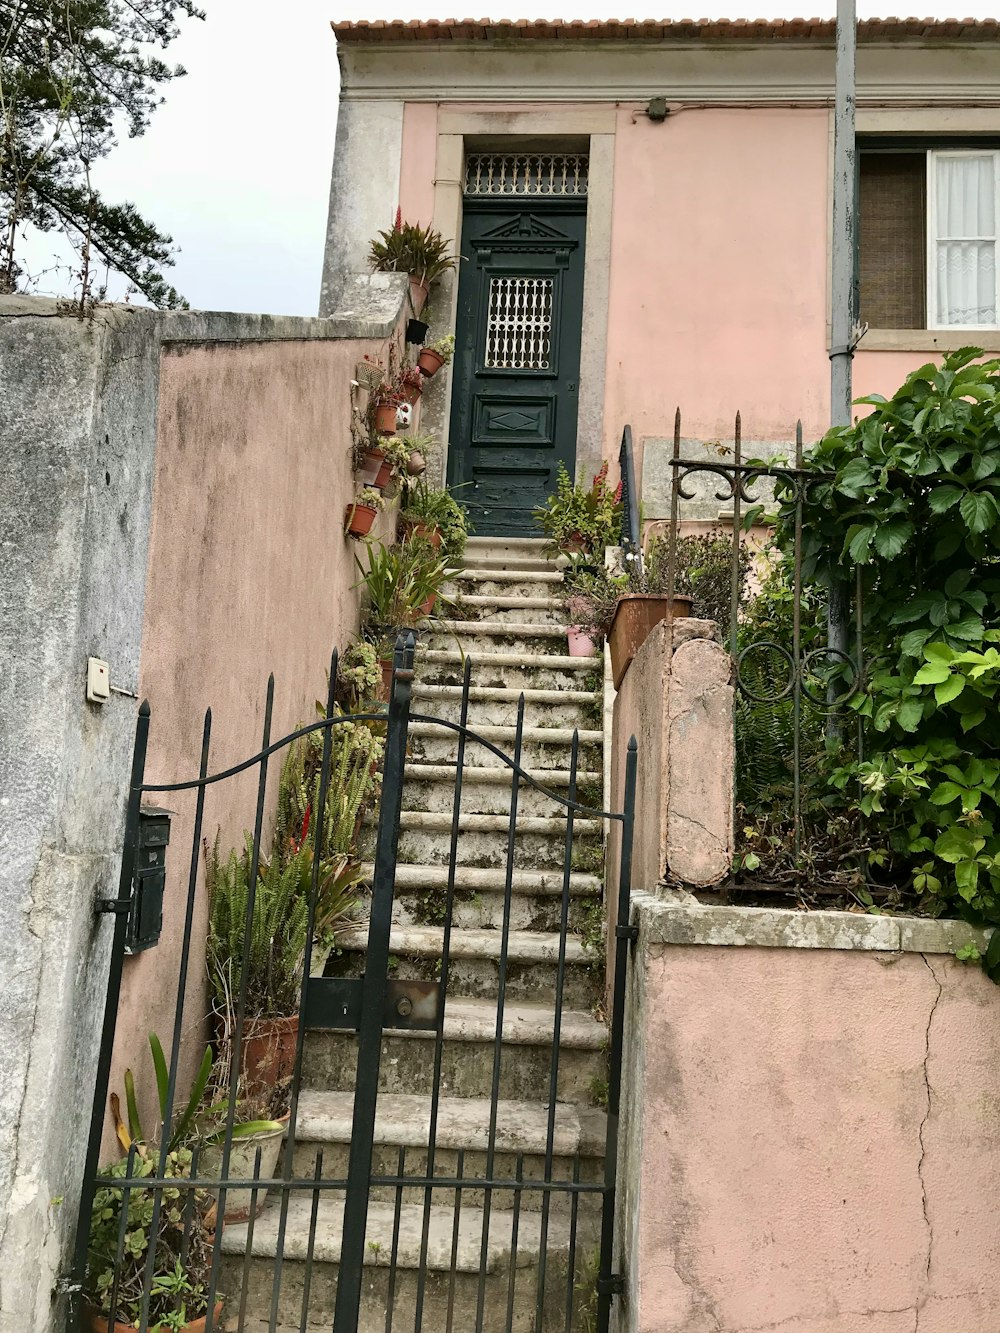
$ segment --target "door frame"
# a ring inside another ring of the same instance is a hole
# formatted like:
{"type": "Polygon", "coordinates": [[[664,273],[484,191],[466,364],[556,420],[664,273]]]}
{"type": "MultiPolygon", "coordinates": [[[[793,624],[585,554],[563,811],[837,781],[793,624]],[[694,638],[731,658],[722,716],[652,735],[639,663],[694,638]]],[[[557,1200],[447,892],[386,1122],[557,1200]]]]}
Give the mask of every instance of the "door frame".
{"type": "MultiPolygon", "coordinates": [[[[620,423],[605,423],[604,414],[611,254],[616,115],[615,108],[588,108],[575,111],[466,111],[441,108],[438,114],[433,223],[458,253],[465,213],[464,178],[466,154],[477,151],[587,152],[589,157],[584,266],[584,282],[580,358],[580,388],[577,407],[577,470],[595,472],[620,432],[620,423]],[[512,119],[518,133],[510,133],[512,119]]],[[[442,439],[441,484],[446,484],[452,397],[452,368],[450,364],[434,399],[425,402],[424,425],[442,439]]],[[[445,274],[432,298],[432,313],[449,328],[455,329],[458,304],[458,274],[445,274]]]]}
{"type": "MultiPolygon", "coordinates": [[[[583,287],[586,260],[585,239],[587,196],[560,199],[491,196],[470,198],[463,212],[463,248],[467,223],[481,219],[475,238],[469,236],[470,259],[459,266],[456,288],[456,305],[464,283],[469,283],[471,325],[464,326],[474,345],[467,364],[470,381],[467,400],[469,432],[467,470],[452,469],[450,450],[444,455],[445,484],[460,486],[474,478],[476,450],[499,442],[494,438],[474,445],[478,401],[484,406],[494,394],[504,394],[503,382],[516,379],[521,388],[508,387],[509,394],[526,393],[528,403],[536,403],[535,394],[542,394],[541,401],[551,404],[551,488],[555,487],[557,463],[564,464],[575,475],[580,465],[578,433],[583,331],[583,287]],[[510,270],[551,278],[553,286],[551,361],[547,370],[522,371],[486,368],[485,358],[490,282],[481,283],[477,265],[483,264],[498,277],[510,270]],[[545,232],[526,240],[519,230],[526,218],[537,221],[545,232]],[[541,264],[524,266],[518,256],[526,251],[541,264]],[[569,444],[569,428],[572,432],[572,456],[565,456],[557,446],[569,444]],[[568,414],[570,393],[577,400],[574,420],[568,414]],[[512,218],[520,219],[517,235],[508,236],[512,218]],[[584,234],[565,234],[577,232],[582,221],[584,234]],[[572,339],[564,336],[575,326],[572,339]]],[[[456,398],[463,386],[454,379],[462,360],[457,351],[452,363],[450,414],[454,414],[456,398]]],[[[543,490],[534,495],[520,494],[517,508],[525,513],[542,501],[543,490]]],[[[470,517],[478,530],[481,522],[473,485],[469,495],[470,517]]],[[[506,448],[517,449],[517,441],[505,441],[506,448]]],[[[489,464],[480,456],[479,463],[489,471],[489,464]]],[[[456,334],[461,319],[456,315],[456,334]]]]}

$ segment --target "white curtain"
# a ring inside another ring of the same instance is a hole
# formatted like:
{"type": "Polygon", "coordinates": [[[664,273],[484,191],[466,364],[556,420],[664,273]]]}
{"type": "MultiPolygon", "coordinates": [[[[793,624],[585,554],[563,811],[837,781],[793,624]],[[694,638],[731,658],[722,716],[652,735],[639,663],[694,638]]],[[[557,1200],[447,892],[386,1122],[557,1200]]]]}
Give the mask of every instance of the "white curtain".
{"type": "Polygon", "coordinates": [[[935,157],[937,322],[944,325],[985,325],[997,323],[996,248],[996,211],[995,156],[989,155],[969,157],[935,157]]]}

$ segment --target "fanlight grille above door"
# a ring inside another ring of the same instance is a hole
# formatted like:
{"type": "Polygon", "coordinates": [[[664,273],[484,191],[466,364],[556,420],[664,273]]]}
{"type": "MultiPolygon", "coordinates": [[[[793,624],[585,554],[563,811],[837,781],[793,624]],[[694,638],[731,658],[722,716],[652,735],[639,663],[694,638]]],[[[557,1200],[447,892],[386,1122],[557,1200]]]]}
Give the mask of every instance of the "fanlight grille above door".
{"type": "Polygon", "coordinates": [[[476,197],[566,198],[586,196],[588,183],[588,158],[586,154],[517,154],[477,153],[466,158],[465,195],[476,197]]]}

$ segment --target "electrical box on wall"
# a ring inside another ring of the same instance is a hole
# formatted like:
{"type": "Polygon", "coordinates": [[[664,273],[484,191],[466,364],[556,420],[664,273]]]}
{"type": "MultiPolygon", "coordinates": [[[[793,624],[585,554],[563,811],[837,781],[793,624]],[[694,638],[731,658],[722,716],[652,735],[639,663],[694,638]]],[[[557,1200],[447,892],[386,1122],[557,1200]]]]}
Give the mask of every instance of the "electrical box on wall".
{"type": "Polygon", "coordinates": [[[166,849],[169,842],[170,816],[172,812],[154,806],[140,809],[138,842],[131,908],[126,935],[126,953],[135,954],[153,946],[159,941],[162,929],[162,915],[165,880],[165,863],[166,849]]]}

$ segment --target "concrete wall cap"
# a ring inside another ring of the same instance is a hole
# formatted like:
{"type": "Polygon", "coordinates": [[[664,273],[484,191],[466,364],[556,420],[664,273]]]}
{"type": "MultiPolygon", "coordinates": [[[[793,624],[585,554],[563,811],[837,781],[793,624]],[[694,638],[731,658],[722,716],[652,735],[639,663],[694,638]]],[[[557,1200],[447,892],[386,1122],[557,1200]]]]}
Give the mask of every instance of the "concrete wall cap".
{"type": "Polygon", "coordinates": [[[773,948],[799,948],[952,954],[970,942],[983,949],[992,933],[957,920],[901,916],[884,916],[825,910],[807,912],[770,908],[704,905],[687,892],[666,890],[660,895],[637,891],[632,898],[632,922],[638,925],[640,946],[667,944],[773,948]]]}
{"type": "MultiPolygon", "coordinates": [[[[217,311],[162,311],[121,304],[98,305],[92,317],[96,323],[115,325],[125,320],[145,320],[160,324],[163,343],[229,343],[339,339],[371,340],[392,336],[408,302],[408,277],[404,273],[349,274],[334,313],[326,318],[217,311]]],[[[16,318],[78,318],[62,301],[46,297],[17,295],[0,297],[0,321],[16,318]]]]}

